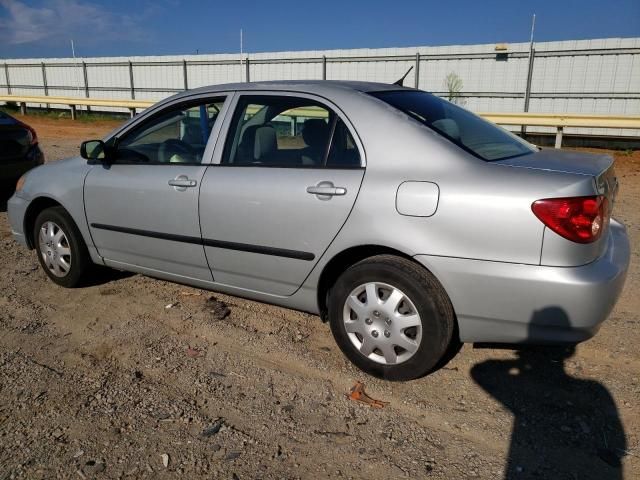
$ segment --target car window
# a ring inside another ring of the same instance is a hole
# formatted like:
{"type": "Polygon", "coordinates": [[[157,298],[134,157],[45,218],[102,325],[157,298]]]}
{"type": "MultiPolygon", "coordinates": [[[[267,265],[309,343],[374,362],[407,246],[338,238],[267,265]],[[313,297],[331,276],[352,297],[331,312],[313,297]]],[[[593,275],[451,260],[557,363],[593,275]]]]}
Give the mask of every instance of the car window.
{"type": "Polygon", "coordinates": [[[343,121],[339,120],[336,124],[328,157],[326,163],[326,167],[359,167],[361,164],[360,154],[353,138],[346,125],[343,121]]]}
{"type": "Polygon", "coordinates": [[[218,99],[205,103],[191,104],[169,109],[154,116],[118,139],[116,159],[117,163],[182,164],[200,164],[209,136],[222,108],[224,100],[218,99]]]}
{"type": "Polygon", "coordinates": [[[332,111],[324,105],[309,99],[284,96],[242,96],[239,102],[230,129],[222,163],[233,165],[279,167],[360,167],[360,157],[350,132],[342,120],[332,111]]]}
{"type": "Polygon", "coordinates": [[[485,120],[463,108],[423,91],[387,91],[372,93],[372,95],[400,110],[474,155],[486,161],[494,161],[524,155],[536,151],[535,147],[513,134],[485,120]]]}

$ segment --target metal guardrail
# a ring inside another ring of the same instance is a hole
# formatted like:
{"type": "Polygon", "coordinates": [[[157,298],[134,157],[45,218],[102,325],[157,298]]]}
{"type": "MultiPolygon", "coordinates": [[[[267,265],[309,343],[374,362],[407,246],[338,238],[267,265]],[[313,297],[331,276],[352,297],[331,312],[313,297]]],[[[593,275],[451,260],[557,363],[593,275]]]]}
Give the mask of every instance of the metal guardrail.
{"type": "Polygon", "coordinates": [[[137,108],[147,108],[158,102],[148,101],[119,99],[117,100],[73,97],[39,96],[26,96],[0,95],[0,102],[13,102],[20,105],[21,113],[27,115],[27,104],[66,105],[70,107],[72,119],[76,119],[76,106],[96,106],[120,108],[128,108],[134,117],[137,108]]]}
{"type": "Polygon", "coordinates": [[[526,113],[478,113],[484,118],[494,123],[501,125],[532,126],[552,127],[556,128],[555,148],[561,148],[564,127],[607,128],[630,129],[640,129],[640,116],[615,115],[561,114],[533,113],[528,112],[526,113]]]}
{"type": "Polygon", "coordinates": [[[528,113],[496,113],[488,112],[478,114],[488,120],[503,125],[517,125],[538,126],[561,127],[611,128],[636,129],[640,128],[640,116],[616,115],[576,114],[560,114],[538,113],[526,112],[528,113]]]}
{"type": "MultiPolygon", "coordinates": [[[[640,129],[640,116],[618,115],[557,114],[539,113],[500,113],[487,112],[478,114],[488,120],[499,125],[552,127],[556,128],[555,148],[560,148],[562,143],[563,131],[565,127],[602,128],[631,129],[640,129]]],[[[76,106],[98,106],[118,108],[128,108],[133,116],[138,108],[145,109],[156,103],[152,101],[131,100],[123,99],[118,100],[72,97],[0,95],[0,102],[13,102],[20,105],[22,114],[28,113],[26,107],[28,103],[43,104],[66,105],[70,106],[72,118],[75,119],[77,114],[76,106]]],[[[300,116],[313,116],[313,112],[305,110],[300,112],[300,116]]],[[[296,112],[288,111],[287,116],[294,116],[296,112]]]]}

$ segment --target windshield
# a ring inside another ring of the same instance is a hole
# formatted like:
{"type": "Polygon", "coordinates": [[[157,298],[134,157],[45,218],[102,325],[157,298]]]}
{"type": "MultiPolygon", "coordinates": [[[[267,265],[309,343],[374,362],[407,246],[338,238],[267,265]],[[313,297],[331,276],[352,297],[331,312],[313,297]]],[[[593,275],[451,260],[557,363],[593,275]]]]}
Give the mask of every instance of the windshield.
{"type": "Polygon", "coordinates": [[[523,155],[537,151],[534,146],[505,130],[456,105],[424,91],[386,91],[371,93],[375,97],[398,109],[451,141],[465,150],[486,161],[496,161],[523,155]]]}

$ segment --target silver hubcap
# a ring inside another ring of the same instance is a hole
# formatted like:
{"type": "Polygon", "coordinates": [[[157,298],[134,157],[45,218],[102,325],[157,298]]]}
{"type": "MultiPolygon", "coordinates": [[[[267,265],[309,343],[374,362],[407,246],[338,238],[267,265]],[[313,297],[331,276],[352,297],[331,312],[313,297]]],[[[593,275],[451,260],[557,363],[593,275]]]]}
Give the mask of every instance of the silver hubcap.
{"type": "Polygon", "coordinates": [[[392,365],[402,363],[412,357],[419,348],[422,336],[422,325],[420,317],[412,301],[400,290],[388,284],[376,282],[370,282],[356,287],[347,298],[343,311],[343,320],[349,339],[362,355],[378,363],[392,365]]]}
{"type": "Polygon", "coordinates": [[[41,227],[39,235],[39,241],[40,253],[47,269],[57,277],[63,277],[67,275],[71,267],[71,249],[67,238],[63,230],[55,223],[51,221],[47,221],[41,227]]]}

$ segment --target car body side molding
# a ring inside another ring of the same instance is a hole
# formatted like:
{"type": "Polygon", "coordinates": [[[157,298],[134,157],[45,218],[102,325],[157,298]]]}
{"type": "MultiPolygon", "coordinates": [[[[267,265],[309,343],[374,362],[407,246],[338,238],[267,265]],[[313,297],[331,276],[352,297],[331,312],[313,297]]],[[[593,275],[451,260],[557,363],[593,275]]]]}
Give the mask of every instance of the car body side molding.
{"type": "Polygon", "coordinates": [[[198,237],[189,236],[159,232],[95,223],[91,223],[92,228],[160,239],[185,243],[197,244],[212,247],[275,256],[302,260],[307,261],[313,261],[315,257],[314,253],[301,251],[272,247],[217,240],[213,239],[205,239],[198,237]]]}

